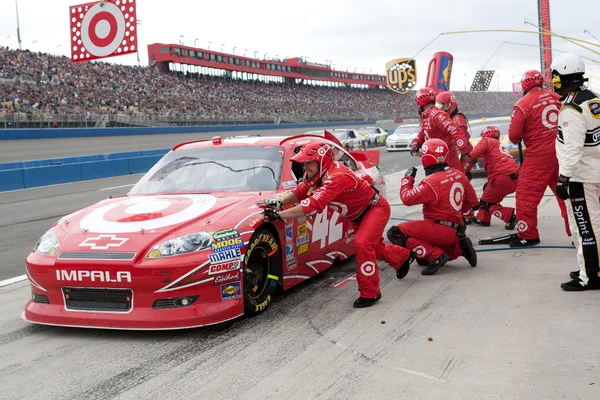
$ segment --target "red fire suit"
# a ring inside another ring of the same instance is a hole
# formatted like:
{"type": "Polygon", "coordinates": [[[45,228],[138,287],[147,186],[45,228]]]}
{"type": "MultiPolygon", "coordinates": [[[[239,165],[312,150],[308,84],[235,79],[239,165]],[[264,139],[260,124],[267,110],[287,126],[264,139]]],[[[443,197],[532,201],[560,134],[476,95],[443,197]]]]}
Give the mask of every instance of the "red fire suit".
{"type": "MultiPolygon", "coordinates": [[[[547,187],[551,188],[554,193],[559,174],[558,163],[556,155],[555,144],[558,130],[557,126],[558,114],[561,105],[558,95],[550,91],[538,87],[532,89],[514,105],[509,128],[509,140],[516,145],[522,139],[526,148],[526,156],[521,168],[516,191],[516,209],[518,222],[517,226],[519,239],[535,239],[540,237],[537,227],[537,208],[547,187]]],[[[564,201],[557,198],[567,233],[570,237],[567,213],[564,201]]]]}
{"type": "Polygon", "coordinates": [[[414,178],[410,176],[402,178],[400,196],[403,203],[408,206],[423,204],[423,210],[424,220],[407,222],[397,225],[403,235],[407,236],[406,247],[414,251],[418,259],[430,262],[436,260],[445,252],[452,261],[462,255],[457,234],[457,229],[462,223],[463,213],[478,204],[477,196],[467,177],[461,172],[452,168],[448,168],[429,175],[415,187],[414,178]]]}
{"type": "MultiPolygon", "coordinates": [[[[458,150],[461,155],[465,155],[470,152],[473,148],[472,144],[470,142],[470,134],[468,130],[468,123],[465,115],[458,111],[452,118],[452,119],[458,127],[458,131],[456,135],[456,142],[458,150]]],[[[461,157],[461,164],[463,167],[466,162],[466,157],[461,157]]]]}
{"type": "Polygon", "coordinates": [[[374,190],[370,185],[341,163],[335,162],[327,171],[320,186],[311,189],[311,184],[304,182],[297,186],[293,191],[303,209],[304,213],[308,216],[319,213],[328,205],[346,219],[351,221],[356,232],[355,241],[355,253],[356,257],[358,289],[362,298],[374,298],[380,293],[377,260],[386,261],[393,269],[399,269],[410,256],[410,250],[383,241],[383,233],[390,216],[390,206],[386,199],[374,190]]]}
{"type": "Polygon", "coordinates": [[[453,120],[449,117],[447,113],[434,106],[431,106],[421,114],[421,119],[422,123],[421,128],[417,136],[413,141],[422,146],[425,141],[434,138],[443,140],[447,145],[449,149],[448,158],[448,163],[451,168],[461,169],[457,148],[456,141],[459,129],[453,120]]]}
{"type": "Polygon", "coordinates": [[[519,166],[514,159],[506,149],[497,139],[485,137],[481,140],[470,153],[467,159],[466,172],[468,172],[475,164],[479,158],[482,158],[485,170],[488,176],[488,182],[485,187],[480,202],[485,204],[480,206],[476,217],[483,222],[490,223],[492,214],[507,223],[508,223],[515,209],[511,207],[504,207],[500,203],[507,195],[515,192],[517,185],[517,178],[519,170],[519,166]]]}

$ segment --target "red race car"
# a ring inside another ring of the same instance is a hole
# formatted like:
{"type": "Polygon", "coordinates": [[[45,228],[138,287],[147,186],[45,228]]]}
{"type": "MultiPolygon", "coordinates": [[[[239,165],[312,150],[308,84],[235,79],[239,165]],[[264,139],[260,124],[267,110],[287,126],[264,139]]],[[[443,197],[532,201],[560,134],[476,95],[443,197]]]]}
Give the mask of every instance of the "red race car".
{"type": "Polygon", "coordinates": [[[224,322],[243,315],[263,312],[273,299],[278,288],[285,290],[329,268],[335,260],[344,260],[353,254],[354,231],[338,212],[328,208],[314,217],[269,223],[263,221],[263,210],[254,204],[259,200],[273,197],[294,187],[303,173],[302,164],[290,162],[290,157],[305,143],[319,141],[332,145],[337,159],[371,182],[381,193],[385,193],[385,184],[378,167],[378,152],[347,153],[331,134],[324,137],[302,135],[293,137],[249,137],[225,139],[218,137],[178,145],[157,162],[125,196],[107,199],[62,218],[42,236],[25,261],[33,295],[25,307],[23,319],[35,323],[64,326],[123,329],[172,329],[196,327],[224,322]]]}

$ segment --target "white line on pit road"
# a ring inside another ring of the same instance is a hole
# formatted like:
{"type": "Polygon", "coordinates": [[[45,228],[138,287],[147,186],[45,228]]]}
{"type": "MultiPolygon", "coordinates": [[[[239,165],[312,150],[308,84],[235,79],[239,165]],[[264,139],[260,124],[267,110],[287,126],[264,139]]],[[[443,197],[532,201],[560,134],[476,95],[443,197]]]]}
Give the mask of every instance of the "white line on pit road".
{"type": "Polygon", "coordinates": [[[105,191],[115,189],[121,188],[134,186],[136,184],[125,184],[127,185],[123,185],[112,187],[99,189],[99,191],[105,191]]]}
{"type": "Polygon", "coordinates": [[[19,276],[1,281],[0,282],[0,287],[8,286],[9,285],[23,281],[27,279],[27,275],[23,275],[19,276]]]}

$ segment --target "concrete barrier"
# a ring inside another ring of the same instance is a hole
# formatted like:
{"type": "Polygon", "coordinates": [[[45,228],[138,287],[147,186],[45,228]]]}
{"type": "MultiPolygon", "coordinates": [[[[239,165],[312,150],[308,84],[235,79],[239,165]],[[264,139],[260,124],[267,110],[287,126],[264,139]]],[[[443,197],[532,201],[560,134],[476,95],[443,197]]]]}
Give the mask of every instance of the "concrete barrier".
{"type": "Polygon", "coordinates": [[[73,182],[147,172],[163,155],[171,149],[154,149],[128,152],[71,157],[15,162],[0,164],[0,192],[73,182]]]}
{"type": "Polygon", "coordinates": [[[351,124],[358,124],[371,125],[376,123],[376,121],[345,121],[343,122],[329,122],[273,124],[241,125],[197,126],[142,127],[122,128],[76,128],[54,129],[50,128],[40,129],[6,129],[0,130],[0,140],[13,140],[36,139],[59,138],[87,137],[122,136],[136,135],[169,134],[215,132],[245,131],[275,129],[303,128],[326,126],[341,126],[351,124]]]}

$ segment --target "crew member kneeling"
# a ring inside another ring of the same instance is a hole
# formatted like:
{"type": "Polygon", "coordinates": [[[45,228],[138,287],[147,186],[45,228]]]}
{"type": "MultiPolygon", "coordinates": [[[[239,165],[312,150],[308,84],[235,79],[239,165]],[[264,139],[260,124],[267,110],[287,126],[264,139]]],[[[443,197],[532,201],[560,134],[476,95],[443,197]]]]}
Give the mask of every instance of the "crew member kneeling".
{"type": "Polygon", "coordinates": [[[403,203],[408,206],[423,204],[424,220],[406,222],[390,228],[387,233],[389,240],[393,243],[407,248],[414,252],[417,258],[428,262],[427,267],[422,271],[422,275],[431,275],[436,273],[440,267],[450,260],[463,256],[468,260],[471,266],[476,267],[477,257],[470,239],[464,235],[463,214],[478,204],[477,196],[467,177],[460,171],[449,167],[447,161],[449,152],[446,143],[439,139],[430,139],[424,143],[421,149],[421,159],[427,177],[414,187],[416,168],[409,169],[401,183],[400,196],[403,203]]]}
{"type": "Polygon", "coordinates": [[[290,160],[303,164],[305,172],[304,181],[280,200],[270,199],[258,204],[277,205],[277,209],[292,204],[298,205],[281,211],[265,210],[265,217],[269,220],[275,220],[279,218],[297,218],[305,215],[310,216],[322,212],[327,205],[339,213],[344,218],[351,221],[356,232],[355,241],[355,250],[357,269],[357,279],[360,296],[354,303],[355,308],[369,307],[381,298],[377,260],[383,260],[396,270],[396,275],[399,280],[405,277],[415,257],[409,250],[383,241],[383,233],[390,216],[390,206],[386,199],[365,181],[344,165],[334,161],[333,150],[327,143],[308,143],[290,160]]]}

